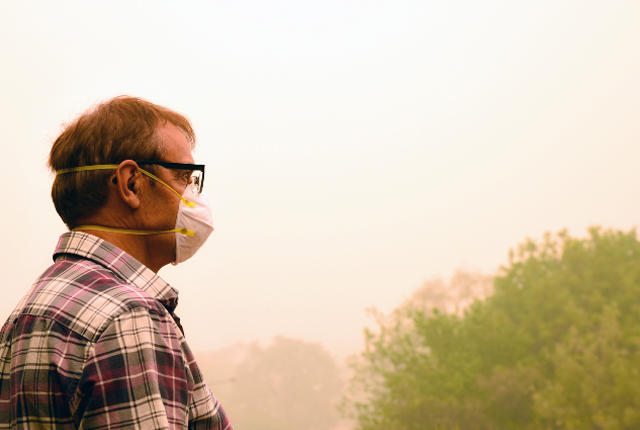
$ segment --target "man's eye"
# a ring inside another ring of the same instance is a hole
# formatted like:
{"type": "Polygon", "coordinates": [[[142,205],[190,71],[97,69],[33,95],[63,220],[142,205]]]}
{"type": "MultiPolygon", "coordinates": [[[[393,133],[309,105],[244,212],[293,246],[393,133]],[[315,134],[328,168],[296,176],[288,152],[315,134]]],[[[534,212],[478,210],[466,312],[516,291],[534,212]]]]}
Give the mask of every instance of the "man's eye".
{"type": "Polygon", "coordinates": [[[191,173],[188,171],[183,171],[181,172],[176,172],[176,180],[177,180],[181,182],[188,183],[190,179],[191,173]]]}

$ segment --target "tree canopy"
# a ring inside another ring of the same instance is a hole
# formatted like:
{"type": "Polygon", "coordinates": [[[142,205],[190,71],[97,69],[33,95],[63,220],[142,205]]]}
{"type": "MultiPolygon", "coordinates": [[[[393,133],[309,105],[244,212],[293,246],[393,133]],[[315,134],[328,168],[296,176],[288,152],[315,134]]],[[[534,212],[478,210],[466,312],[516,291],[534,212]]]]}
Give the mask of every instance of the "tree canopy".
{"type": "MultiPolygon", "coordinates": [[[[344,407],[356,419],[360,430],[397,429],[631,429],[640,428],[640,245],[635,233],[592,228],[587,238],[575,238],[564,232],[546,235],[539,241],[528,240],[511,253],[509,262],[493,280],[494,292],[485,299],[473,302],[461,313],[450,305],[430,308],[404,305],[388,316],[377,314],[378,329],[365,331],[366,350],[351,362],[354,373],[344,407]]],[[[428,304],[428,288],[420,297],[428,304]]]]}

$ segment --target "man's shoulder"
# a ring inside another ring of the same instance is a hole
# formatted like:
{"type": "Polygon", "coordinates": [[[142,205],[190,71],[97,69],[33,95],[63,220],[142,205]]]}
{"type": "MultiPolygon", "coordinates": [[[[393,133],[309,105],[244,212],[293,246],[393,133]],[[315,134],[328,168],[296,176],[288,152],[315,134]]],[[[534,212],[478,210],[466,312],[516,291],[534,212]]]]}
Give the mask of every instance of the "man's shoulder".
{"type": "Polygon", "coordinates": [[[13,315],[16,318],[25,315],[50,319],[66,327],[70,330],[90,340],[97,338],[113,319],[135,308],[145,308],[151,313],[166,315],[166,309],[153,297],[146,292],[118,277],[114,272],[91,260],[78,257],[71,257],[58,260],[43,273],[34,283],[29,292],[13,315]]]}

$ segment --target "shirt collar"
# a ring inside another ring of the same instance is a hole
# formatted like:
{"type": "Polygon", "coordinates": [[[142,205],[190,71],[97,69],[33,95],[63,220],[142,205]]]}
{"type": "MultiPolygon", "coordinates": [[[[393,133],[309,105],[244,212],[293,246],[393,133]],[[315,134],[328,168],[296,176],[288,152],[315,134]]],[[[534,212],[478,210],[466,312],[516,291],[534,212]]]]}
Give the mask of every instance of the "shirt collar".
{"type": "Polygon", "coordinates": [[[123,250],[95,236],[82,232],[65,232],[60,238],[53,255],[54,262],[72,255],[91,260],[103,266],[111,271],[122,280],[140,289],[162,302],[172,303],[174,309],[177,304],[179,291],[168,284],[159,276],[123,250]]]}

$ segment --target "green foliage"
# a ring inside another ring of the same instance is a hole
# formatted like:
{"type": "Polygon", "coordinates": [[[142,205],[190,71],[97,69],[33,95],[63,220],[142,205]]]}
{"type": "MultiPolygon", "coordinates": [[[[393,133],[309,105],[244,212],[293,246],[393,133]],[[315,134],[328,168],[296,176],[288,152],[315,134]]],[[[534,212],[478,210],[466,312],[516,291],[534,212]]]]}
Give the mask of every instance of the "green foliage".
{"type": "Polygon", "coordinates": [[[494,280],[494,293],[483,301],[477,300],[462,313],[446,313],[403,306],[387,317],[376,314],[379,330],[366,332],[366,350],[350,363],[355,373],[343,409],[357,420],[360,430],[441,428],[480,429],[640,429],[640,279],[640,244],[634,231],[628,233],[592,228],[587,239],[572,238],[565,231],[555,235],[547,234],[540,243],[529,240],[511,254],[510,262],[494,280]]]}

